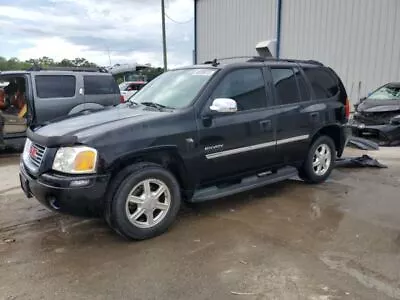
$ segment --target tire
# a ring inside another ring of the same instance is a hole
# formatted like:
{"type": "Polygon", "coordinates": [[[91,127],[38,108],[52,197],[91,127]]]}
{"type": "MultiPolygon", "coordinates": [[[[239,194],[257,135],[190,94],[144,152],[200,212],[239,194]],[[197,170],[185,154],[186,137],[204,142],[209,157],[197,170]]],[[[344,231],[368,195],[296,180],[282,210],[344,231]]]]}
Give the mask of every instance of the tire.
{"type": "Polygon", "coordinates": [[[110,187],[108,201],[105,206],[105,219],[112,229],[124,237],[131,240],[143,240],[155,237],[167,231],[174,221],[180,208],[181,200],[180,187],[175,177],[167,170],[156,164],[150,163],[140,163],[122,170],[116,177],[110,187]],[[157,192],[162,194],[156,195],[157,192]]]}
{"type": "Polygon", "coordinates": [[[334,167],[336,159],[336,152],[335,145],[333,141],[330,137],[326,136],[321,136],[315,140],[309,149],[306,159],[303,164],[299,171],[299,177],[308,183],[314,184],[318,184],[326,181],[326,180],[330,175],[334,167]],[[320,164],[315,166],[314,164],[318,160],[317,156],[317,151],[321,153],[326,153],[326,156],[322,156],[319,158],[320,162],[321,158],[325,163],[320,164]]]}

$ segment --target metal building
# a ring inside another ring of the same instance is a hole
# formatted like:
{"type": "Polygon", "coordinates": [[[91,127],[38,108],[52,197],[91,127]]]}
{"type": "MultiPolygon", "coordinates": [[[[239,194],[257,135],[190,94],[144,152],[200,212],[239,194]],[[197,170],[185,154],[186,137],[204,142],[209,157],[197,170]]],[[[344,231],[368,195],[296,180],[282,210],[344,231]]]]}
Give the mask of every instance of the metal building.
{"type": "Polygon", "coordinates": [[[195,0],[195,61],[199,63],[213,58],[246,55],[257,55],[255,47],[258,42],[275,38],[277,42],[277,54],[284,58],[311,59],[318,60],[334,69],[343,80],[351,100],[353,103],[381,85],[391,81],[400,81],[400,0],[195,0]]]}

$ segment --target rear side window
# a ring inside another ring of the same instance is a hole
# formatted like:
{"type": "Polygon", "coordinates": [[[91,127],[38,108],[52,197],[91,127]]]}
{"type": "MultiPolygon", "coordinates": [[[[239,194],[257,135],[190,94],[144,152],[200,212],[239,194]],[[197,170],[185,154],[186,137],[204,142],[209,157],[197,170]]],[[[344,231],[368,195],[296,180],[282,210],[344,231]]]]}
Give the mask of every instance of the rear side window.
{"type": "Polygon", "coordinates": [[[311,99],[311,95],[309,89],[304,78],[302,74],[298,68],[296,68],[295,71],[297,81],[301,98],[302,101],[310,101],[311,99]]]}
{"type": "Polygon", "coordinates": [[[119,94],[119,88],[117,84],[112,76],[99,76],[87,75],[89,76],[84,76],[84,82],[85,94],[88,95],[114,94],[119,94]]]}
{"type": "Polygon", "coordinates": [[[315,94],[317,99],[323,99],[330,98],[338,94],[340,90],[337,80],[326,70],[322,68],[303,68],[304,71],[307,77],[310,82],[315,94]]]}
{"type": "Polygon", "coordinates": [[[35,77],[37,96],[40,98],[67,98],[75,96],[76,84],[76,80],[75,76],[69,75],[39,75],[35,77]]]}
{"type": "Polygon", "coordinates": [[[221,82],[216,89],[213,95],[213,99],[218,98],[229,98],[234,99],[237,103],[238,111],[244,111],[266,107],[267,101],[263,73],[261,69],[253,68],[236,70],[228,74],[221,82]]]}
{"type": "Polygon", "coordinates": [[[292,68],[273,68],[271,70],[273,81],[279,101],[280,105],[296,103],[301,101],[300,95],[297,84],[295,74],[292,68]]]}

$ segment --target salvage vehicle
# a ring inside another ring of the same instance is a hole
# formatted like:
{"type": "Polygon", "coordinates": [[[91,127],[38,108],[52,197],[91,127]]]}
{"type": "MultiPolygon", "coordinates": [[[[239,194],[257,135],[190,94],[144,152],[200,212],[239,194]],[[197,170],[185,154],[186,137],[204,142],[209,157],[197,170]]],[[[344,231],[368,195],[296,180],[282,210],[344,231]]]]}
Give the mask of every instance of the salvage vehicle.
{"type": "Polygon", "coordinates": [[[316,61],[279,60],[255,57],[242,62],[223,64],[216,60],[208,64],[191,66],[168,71],[150,82],[127,103],[114,108],[68,119],[29,131],[20,166],[21,187],[28,197],[34,197],[51,209],[72,214],[102,212],[110,227],[126,238],[140,240],[154,237],[166,231],[175,220],[182,201],[193,203],[212,200],[284,180],[298,175],[308,183],[323,183],[332,172],[336,157],[341,157],[348,138],[347,122],[350,114],[349,101],[342,82],[333,70],[316,61]]]}
{"type": "Polygon", "coordinates": [[[8,83],[0,90],[0,120],[4,143],[0,148],[8,147],[13,148],[23,148],[26,136],[26,130],[28,126],[34,127],[43,125],[55,119],[85,111],[117,105],[124,101],[117,84],[111,73],[99,68],[63,68],[59,67],[43,69],[36,67],[26,71],[14,71],[0,72],[0,80],[8,83]]]}
{"type": "Polygon", "coordinates": [[[129,82],[124,82],[119,85],[120,91],[121,91],[121,95],[124,97],[124,101],[126,101],[132,96],[145,86],[148,83],[144,81],[131,81],[129,82]]]}
{"type": "Polygon", "coordinates": [[[400,83],[389,83],[374,91],[369,96],[362,99],[355,107],[355,112],[351,121],[349,122],[353,130],[353,134],[356,136],[368,137],[377,140],[383,145],[394,145],[400,143],[400,83]]]}

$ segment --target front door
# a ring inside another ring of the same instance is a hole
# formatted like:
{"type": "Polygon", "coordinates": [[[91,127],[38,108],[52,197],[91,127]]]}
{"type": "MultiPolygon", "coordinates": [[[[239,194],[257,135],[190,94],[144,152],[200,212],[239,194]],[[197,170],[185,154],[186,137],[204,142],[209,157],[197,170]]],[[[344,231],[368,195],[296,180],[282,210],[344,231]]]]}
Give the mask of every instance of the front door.
{"type": "Polygon", "coordinates": [[[203,154],[200,163],[202,177],[201,182],[216,181],[222,177],[238,175],[247,172],[261,169],[273,161],[275,153],[275,110],[268,107],[268,92],[265,86],[264,74],[262,68],[254,67],[253,68],[237,69],[227,74],[217,86],[203,111],[202,118],[198,118],[199,146],[199,152],[203,154]],[[215,98],[229,98],[236,101],[238,109],[237,113],[208,115],[210,105],[215,98]]]}
{"type": "Polygon", "coordinates": [[[26,78],[21,76],[14,77],[10,77],[6,78],[8,84],[0,90],[0,139],[1,144],[3,138],[18,138],[25,133],[27,126],[27,121],[28,107],[26,91],[27,89],[26,78]]]}

